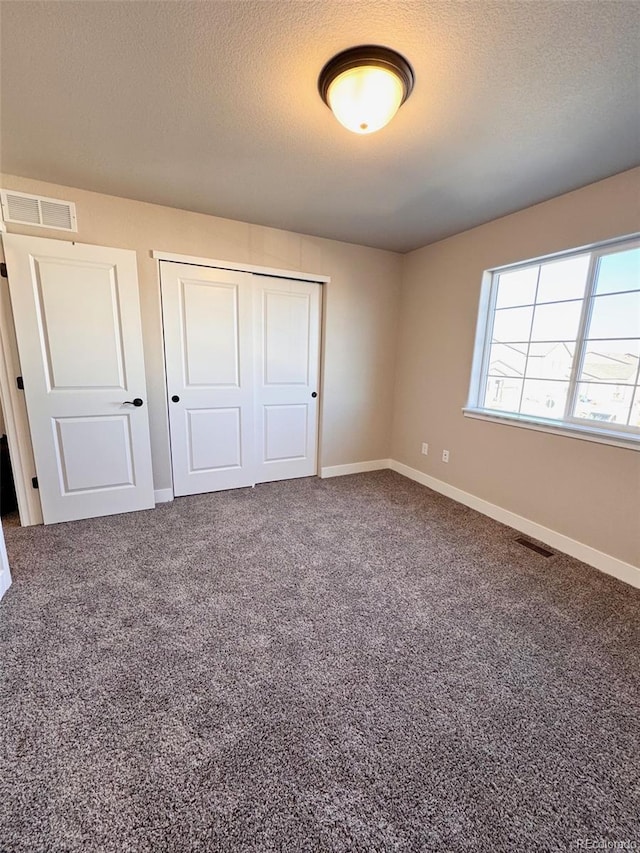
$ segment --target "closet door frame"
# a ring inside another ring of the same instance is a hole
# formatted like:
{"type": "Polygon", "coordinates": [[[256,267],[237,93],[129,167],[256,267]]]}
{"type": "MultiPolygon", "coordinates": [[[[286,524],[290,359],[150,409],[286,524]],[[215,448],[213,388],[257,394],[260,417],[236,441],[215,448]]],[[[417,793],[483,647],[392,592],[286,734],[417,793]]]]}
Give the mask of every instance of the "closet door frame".
{"type": "MultiPolygon", "coordinates": [[[[165,252],[160,250],[152,250],[151,255],[157,262],[158,283],[160,286],[160,262],[165,261],[194,266],[198,266],[253,274],[257,276],[265,276],[318,284],[321,288],[320,299],[320,315],[318,373],[318,408],[316,416],[316,476],[320,476],[321,469],[320,462],[322,439],[324,366],[326,301],[327,297],[326,285],[330,284],[332,278],[321,274],[239,263],[223,260],[165,252]]],[[[163,348],[163,360],[165,359],[164,330],[162,328],[163,348]]],[[[166,403],[167,419],[169,416],[169,404],[168,391],[166,403]]],[[[165,381],[167,374],[167,366],[165,362],[165,381]]],[[[173,464],[172,466],[172,490],[173,488],[173,464]]]]}

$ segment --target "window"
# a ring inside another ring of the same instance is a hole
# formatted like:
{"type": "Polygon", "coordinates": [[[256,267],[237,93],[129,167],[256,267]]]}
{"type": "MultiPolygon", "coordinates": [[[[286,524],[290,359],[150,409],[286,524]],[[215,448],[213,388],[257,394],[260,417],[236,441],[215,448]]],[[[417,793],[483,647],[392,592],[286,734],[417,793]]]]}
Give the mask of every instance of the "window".
{"type": "Polygon", "coordinates": [[[620,240],[486,272],[483,288],[469,402],[464,414],[513,422],[626,445],[640,445],[640,238],[620,240]]]}

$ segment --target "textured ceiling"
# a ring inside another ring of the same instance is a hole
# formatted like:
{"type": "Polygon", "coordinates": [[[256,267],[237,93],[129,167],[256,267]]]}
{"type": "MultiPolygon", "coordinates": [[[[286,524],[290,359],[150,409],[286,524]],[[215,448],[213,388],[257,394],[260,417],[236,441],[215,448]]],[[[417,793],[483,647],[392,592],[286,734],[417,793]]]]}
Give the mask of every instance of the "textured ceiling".
{"type": "Polygon", "coordinates": [[[628,168],[639,163],[640,4],[635,2],[520,2],[450,2],[291,0],[287,2],[144,2],[1,2],[1,168],[8,173],[403,252],[628,168]],[[417,81],[412,96],[387,128],[371,136],[352,135],[337,123],[316,92],[317,75],[327,59],[344,48],[359,43],[384,43],[403,53],[414,66],[417,81]]]}

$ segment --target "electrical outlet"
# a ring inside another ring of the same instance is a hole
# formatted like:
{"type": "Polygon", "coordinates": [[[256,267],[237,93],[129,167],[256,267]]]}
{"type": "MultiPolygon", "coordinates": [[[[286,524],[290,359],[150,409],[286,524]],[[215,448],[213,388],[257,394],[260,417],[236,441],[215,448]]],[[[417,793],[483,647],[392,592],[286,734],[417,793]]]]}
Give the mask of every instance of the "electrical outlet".
{"type": "Polygon", "coordinates": [[[428,455],[428,443],[424,442],[423,441],[421,448],[421,453],[424,455],[428,455]]]}
{"type": "Polygon", "coordinates": [[[443,450],[442,455],[442,461],[446,463],[450,462],[449,461],[449,450],[443,450]]]}

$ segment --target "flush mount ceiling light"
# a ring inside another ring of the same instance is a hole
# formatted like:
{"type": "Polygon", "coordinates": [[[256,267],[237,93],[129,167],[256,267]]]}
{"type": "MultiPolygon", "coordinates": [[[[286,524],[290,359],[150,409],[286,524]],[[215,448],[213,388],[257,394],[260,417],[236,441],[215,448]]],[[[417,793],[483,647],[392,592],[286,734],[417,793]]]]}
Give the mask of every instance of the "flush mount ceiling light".
{"type": "Polygon", "coordinates": [[[318,81],[318,89],[323,100],[332,111],[339,122],[348,129],[359,134],[373,133],[388,124],[404,101],[409,97],[414,84],[414,72],[408,61],[398,53],[388,48],[375,45],[364,45],[345,50],[328,61],[321,71],[318,81]]]}

